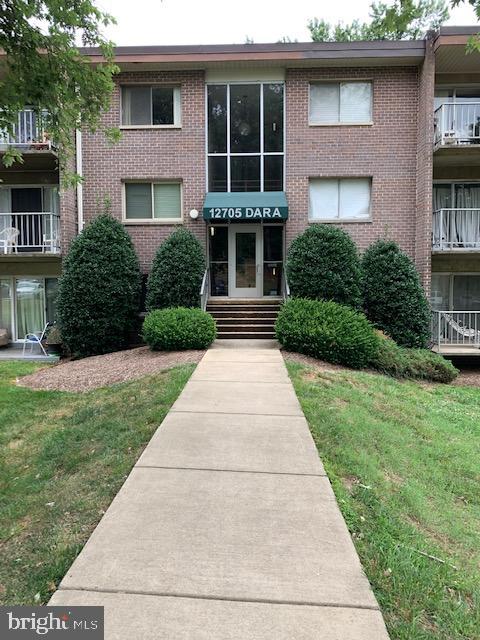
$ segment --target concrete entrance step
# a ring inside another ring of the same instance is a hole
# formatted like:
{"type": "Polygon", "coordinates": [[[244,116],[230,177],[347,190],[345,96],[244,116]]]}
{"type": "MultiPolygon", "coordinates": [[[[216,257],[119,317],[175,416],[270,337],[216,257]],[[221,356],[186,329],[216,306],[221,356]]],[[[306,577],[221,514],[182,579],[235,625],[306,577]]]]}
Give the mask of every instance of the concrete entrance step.
{"type": "Polygon", "coordinates": [[[275,339],[275,332],[273,331],[266,332],[250,331],[218,331],[217,334],[218,339],[236,339],[240,338],[245,339],[275,339]]]}
{"type": "Polygon", "coordinates": [[[217,327],[228,325],[240,325],[244,324],[253,325],[261,325],[274,326],[277,317],[263,317],[257,318],[253,317],[249,318],[243,317],[215,317],[217,323],[217,327]]]}

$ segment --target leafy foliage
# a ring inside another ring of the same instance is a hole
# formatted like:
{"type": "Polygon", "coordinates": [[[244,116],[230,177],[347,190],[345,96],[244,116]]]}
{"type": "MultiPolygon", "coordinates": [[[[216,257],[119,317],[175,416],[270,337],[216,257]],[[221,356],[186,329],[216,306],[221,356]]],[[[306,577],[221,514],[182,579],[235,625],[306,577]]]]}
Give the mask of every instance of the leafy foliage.
{"type": "Polygon", "coordinates": [[[364,368],[375,358],[379,345],[380,338],[364,315],[346,306],[331,302],[295,298],[286,302],[282,307],[278,316],[275,327],[277,338],[286,349],[315,357],[333,363],[341,364],[355,368],[364,368]]]}
{"type": "Polygon", "coordinates": [[[170,350],[205,349],[212,343],[216,336],[216,325],[212,316],[200,309],[177,307],[178,308],[159,309],[149,312],[145,318],[143,326],[143,336],[146,343],[154,350],[170,350]]]}
{"type": "Polygon", "coordinates": [[[443,0],[394,0],[393,3],[375,2],[370,3],[370,22],[364,23],[354,19],[350,24],[337,23],[335,26],[323,20],[315,19],[309,21],[308,26],[313,42],[341,42],[361,40],[397,40],[421,38],[426,31],[437,28],[448,19],[449,15],[447,3],[443,0]]]}
{"type": "Polygon", "coordinates": [[[392,340],[383,337],[380,342],[380,346],[375,358],[371,361],[371,366],[381,372],[396,378],[424,379],[435,382],[450,383],[457,377],[458,371],[451,362],[427,349],[412,349],[399,346],[392,340]]]}
{"type": "Polygon", "coordinates": [[[362,259],[364,299],[366,314],[370,321],[399,344],[406,347],[421,348],[426,346],[430,336],[430,309],[415,267],[410,258],[392,241],[379,240],[368,248],[362,259]]]}
{"type": "Polygon", "coordinates": [[[292,296],[315,299],[331,300],[354,307],[359,307],[361,300],[361,270],[359,256],[355,245],[349,235],[339,228],[325,224],[317,224],[311,226],[302,234],[296,237],[291,244],[288,252],[286,265],[288,278],[292,296]]]}
{"type": "Polygon", "coordinates": [[[79,356],[86,356],[110,352],[123,348],[128,344],[129,335],[135,325],[140,291],[140,273],[138,261],[130,237],[120,223],[108,214],[104,213],[95,218],[73,241],[64,262],[63,273],[59,283],[59,289],[57,305],[58,321],[64,343],[73,354],[79,356]]]}
{"type": "MultiPolygon", "coordinates": [[[[93,131],[98,127],[101,114],[109,108],[111,94],[114,87],[112,76],[119,70],[113,62],[113,44],[102,37],[101,28],[115,21],[110,15],[99,10],[91,0],[11,0],[0,2],[0,47],[5,53],[5,57],[0,63],[0,128],[11,132],[18,113],[26,106],[33,108],[39,118],[46,109],[49,115],[43,116],[45,129],[50,137],[62,150],[60,157],[61,166],[65,171],[73,149],[72,133],[79,124],[93,131]],[[93,66],[86,56],[81,55],[76,43],[78,39],[86,46],[99,46],[104,62],[93,66]]],[[[3,161],[7,167],[15,161],[21,161],[21,153],[12,146],[4,156],[3,161]]]]}
{"type": "Polygon", "coordinates": [[[188,230],[181,228],[172,233],[160,246],[153,262],[152,269],[147,282],[146,306],[149,311],[155,309],[181,306],[182,307],[194,307],[199,306],[199,294],[205,267],[205,258],[202,247],[196,237],[188,230]]]}
{"type": "MultiPolygon", "coordinates": [[[[466,2],[471,5],[475,12],[478,21],[480,22],[480,0],[451,0],[452,7],[456,7],[466,2]]],[[[467,45],[467,52],[471,53],[475,51],[480,51],[480,33],[479,33],[469,38],[467,45]]]]}

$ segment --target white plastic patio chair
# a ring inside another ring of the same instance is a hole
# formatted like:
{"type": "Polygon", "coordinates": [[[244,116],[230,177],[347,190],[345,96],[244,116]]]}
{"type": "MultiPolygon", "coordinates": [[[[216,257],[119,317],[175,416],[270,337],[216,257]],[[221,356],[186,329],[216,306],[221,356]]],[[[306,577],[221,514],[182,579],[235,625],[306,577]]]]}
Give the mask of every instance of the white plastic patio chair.
{"type": "Polygon", "coordinates": [[[0,247],[3,246],[4,254],[9,253],[9,249],[18,253],[17,243],[17,239],[20,234],[20,231],[14,227],[8,227],[0,231],[0,247]]]}
{"type": "Polygon", "coordinates": [[[25,353],[27,344],[30,344],[30,353],[33,353],[33,349],[35,345],[38,345],[45,356],[49,356],[48,355],[42,343],[51,324],[50,322],[47,322],[42,332],[32,333],[27,333],[24,339],[22,356],[25,357],[25,353]]]}

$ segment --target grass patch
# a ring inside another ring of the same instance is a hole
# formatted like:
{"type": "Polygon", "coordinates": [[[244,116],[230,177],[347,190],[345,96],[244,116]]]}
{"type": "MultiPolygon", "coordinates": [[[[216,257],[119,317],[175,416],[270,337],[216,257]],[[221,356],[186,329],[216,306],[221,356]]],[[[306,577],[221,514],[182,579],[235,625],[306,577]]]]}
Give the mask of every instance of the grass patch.
{"type": "Polygon", "coordinates": [[[288,369],[357,550],[383,612],[392,639],[412,640],[441,639],[457,640],[480,638],[480,543],[480,394],[479,389],[401,382],[379,375],[356,372],[314,373],[302,365],[290,362],[288,369]],[[442,559],[443,563],[424,556],[420,552],[442,559]]]}
{"type": "Polygon", "coordinates": [[[0,604],[29,604],[46,602],[86,541],[125,479],[139,455],[179,394],[193,371],[195,365],[185,365],[131,382],[115,385],[83,394],[31,390],[15,386],[16,377],[31,373],[40,367],[34,363],[0,362],[0,604]]]}

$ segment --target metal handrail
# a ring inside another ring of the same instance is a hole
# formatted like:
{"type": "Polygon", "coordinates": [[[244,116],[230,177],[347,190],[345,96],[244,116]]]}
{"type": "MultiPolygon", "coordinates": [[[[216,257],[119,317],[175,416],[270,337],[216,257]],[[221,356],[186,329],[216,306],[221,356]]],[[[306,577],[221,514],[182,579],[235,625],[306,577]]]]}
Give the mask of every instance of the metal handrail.
{"type": "Polygon", "coordinates": [[[432,238],[432,248],[439,251],[450,250],[476,250],[480,249],[480,208],[442,208],[433,212],[432,238]]]}
{"type": "Polygon", "coordinates": [[[25,251],[48,253],[60,253],[60,214],[51,212],[1,212],[0,217],[0,252],[7,253],[18,253],[18,250],[25,251]]]}
{"type": "Polygon", "coordinates": [[[480,144],[480,102],[455,102],[441,104],[434,112],[434,145],[439,146],[480,144]]]}
{"type": "Polygon", "coordinates": [[[476,348],[480,348],[480,311],[437,310],[432,310],[432,340],[439,348],[443,345],[459,346],[466,347],[471,346],[476,348]]]}
{"type": "Polygon", "coordinates": [[[200,305],[202,310],[205,311],[207,306],[208,298],[208,294],[209,272],[209,268],[206,268],[204,273],[200,290],[200,305]]]}
{"type": "Polygon", "coordinates": [[[283,278],[282,296],[285,301],[290,297],[290,287],[288,281],[285,265],[284,264],[282,269],[283,273],[283,278]]]}
{"type": "Polygon", "coordinates": [[[30,108],[26,108],[18,113],[16,121],[13,125],[11,131],[4,130],[0,130],[0,145],[10,145],[51,149],[52,143],[45,129],[44,124],[47,120],[49,114],[45,110],[39,113],[30,108]]]}

